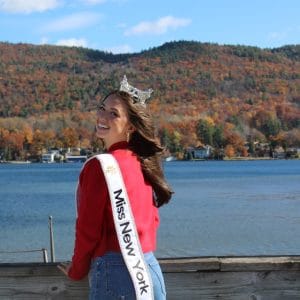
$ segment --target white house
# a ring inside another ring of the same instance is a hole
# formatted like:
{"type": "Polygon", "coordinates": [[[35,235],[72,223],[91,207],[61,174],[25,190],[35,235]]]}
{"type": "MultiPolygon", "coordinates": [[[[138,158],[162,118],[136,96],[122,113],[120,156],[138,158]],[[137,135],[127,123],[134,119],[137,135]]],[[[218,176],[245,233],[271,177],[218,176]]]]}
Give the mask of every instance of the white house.
{"type": "Polygon", "coordinates": [[[59,157],[60,155],[59,150],[49,150],[47,153],[43,153],[41,158],[43,163],[53,163],[55,162],[55,158],[59,157]]]}
{"type": "Polygon", "coordinates": [[[204,145],[206,146],[195,147],[191,147],[187,149],[187,155],[192,159],[206,159],[210,157],[212,153],[212,147],[208,145],[204,145]]]}

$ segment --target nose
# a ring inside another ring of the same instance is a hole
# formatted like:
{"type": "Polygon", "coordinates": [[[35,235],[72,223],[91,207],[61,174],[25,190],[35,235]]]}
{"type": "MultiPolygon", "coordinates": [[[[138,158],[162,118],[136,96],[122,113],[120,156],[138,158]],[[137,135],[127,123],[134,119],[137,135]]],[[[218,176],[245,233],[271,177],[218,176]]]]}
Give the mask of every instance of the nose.
{"type": "Polygon", "coordinates": [[[104,117],[103,119],[103,114],[101,114],[98,110],[97,115],[96,124],[103,123],[104,117]]]}

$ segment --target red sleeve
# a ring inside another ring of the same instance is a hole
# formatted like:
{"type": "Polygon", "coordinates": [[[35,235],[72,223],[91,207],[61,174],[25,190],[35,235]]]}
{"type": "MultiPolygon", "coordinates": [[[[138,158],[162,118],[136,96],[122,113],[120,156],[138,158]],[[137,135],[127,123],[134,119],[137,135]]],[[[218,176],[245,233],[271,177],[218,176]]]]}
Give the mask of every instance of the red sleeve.
{"type": "Polygon", "coordinates": [[[101,240],[101,236],[103,221],[104,210],[108,192],[104,176],[100,164],[97,159],[92,159],[91,161],[87,162],[82,171],[79,178],[79,207],[76,222],[74,253],[72,259],[72,264],[68,274],[71,279],[75,280],[79,280],[83,278],[88,274],[92,257],[95,249],[101,240]]]}

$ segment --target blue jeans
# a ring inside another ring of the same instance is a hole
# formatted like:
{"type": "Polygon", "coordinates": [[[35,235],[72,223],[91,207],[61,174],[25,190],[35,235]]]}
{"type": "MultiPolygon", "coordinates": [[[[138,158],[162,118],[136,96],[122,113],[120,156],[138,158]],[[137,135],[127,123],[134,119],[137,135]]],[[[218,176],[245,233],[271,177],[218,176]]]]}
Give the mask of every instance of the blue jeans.
{"type": "MultiPolygon", "coordinates": [[[[132,300],[136,299],[134,287],[131,278],[121,254],[122,253],[108,252],[104,256],[95,258],[91,265],[89,276],[90,291],[89,300],[132,300]]],[[[163,276],[158,262],[152,252],[144,253],[145,260],[149,268],[152,280],[155,300],[166,300],[166,291],[163,276]]]]}

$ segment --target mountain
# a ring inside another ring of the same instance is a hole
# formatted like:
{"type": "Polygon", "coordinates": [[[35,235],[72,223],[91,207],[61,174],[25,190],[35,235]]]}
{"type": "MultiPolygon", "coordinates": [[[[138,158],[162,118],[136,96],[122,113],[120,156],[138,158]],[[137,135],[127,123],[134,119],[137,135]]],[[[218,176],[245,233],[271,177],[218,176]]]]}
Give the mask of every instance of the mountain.
{"type": "Polygon", "coordinates": [[[276,142],[285,146],[300,146],[300,45],[289,45],[272,49],[262,49],[257,47],[210,44],[193,41],[175,41],[138,53],[117,55],[91,49],[59,46],[0,43],[0,130],[6,130],[6,135],[13,132],[22,132],[23,136],[25,129],[33,134],[37,130],[44,132],[52,130],[53,143],[67,145],[62,130],[74,130],[72,146],[84,138],[90,140],[97,105],[102,97],[111,90],[118,88],[120,81],[125,73],[131,84],[141,89],[154,88],[153,99],[150,105],[161,137],[173,152],[180,151],[183,146],[194,145],[199,142],[206,143],[211,135],[213,145],[222,147],[231,144],[238,150],[237,144],[253,141],[276,142]],[[216,132],[221,132],[220,140],[217,144],[216,132]],[[210,130],[211,134],[204,133],[210,130]]]}

